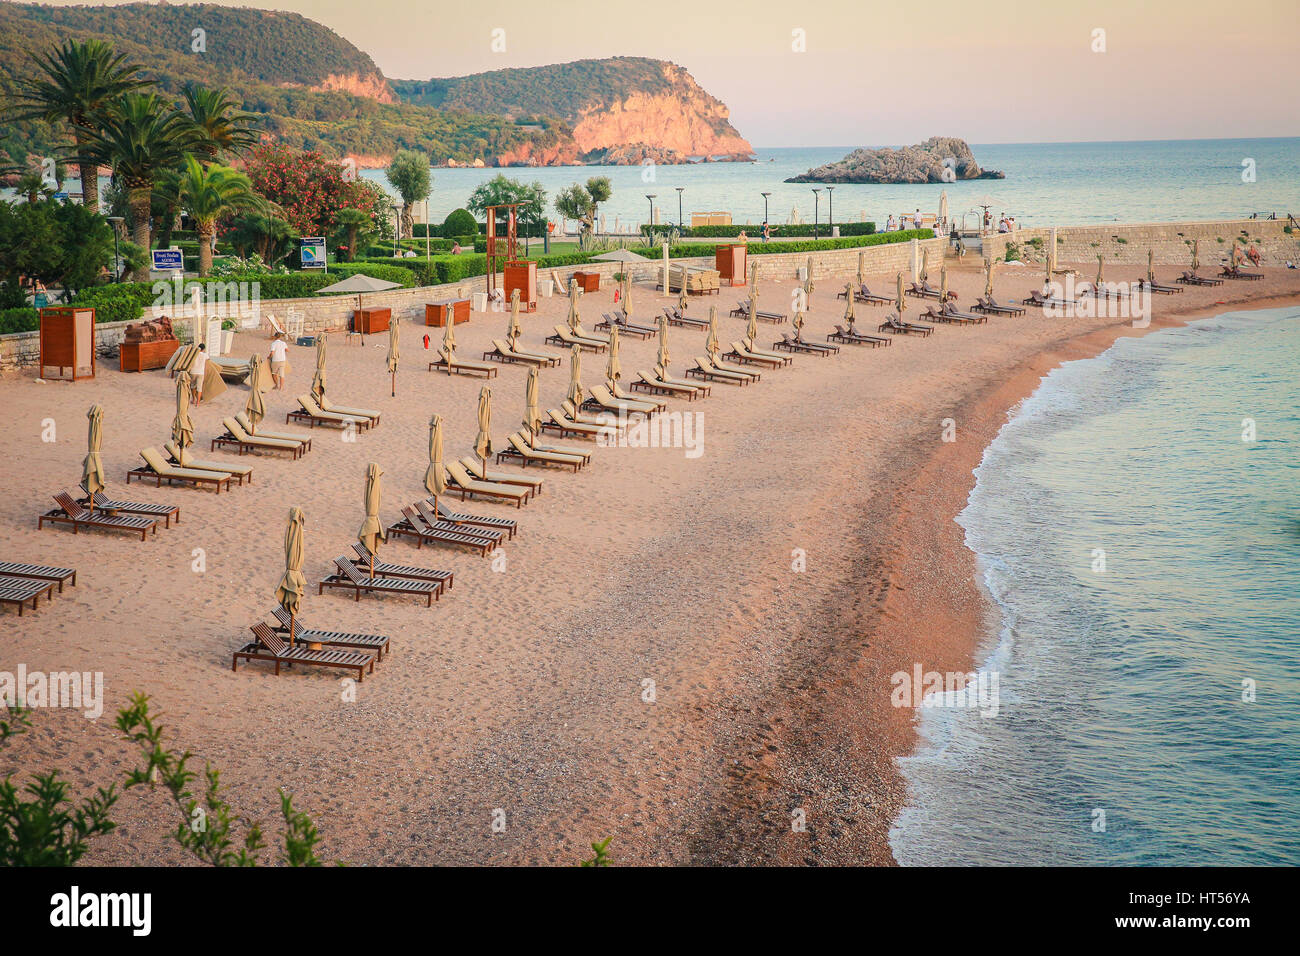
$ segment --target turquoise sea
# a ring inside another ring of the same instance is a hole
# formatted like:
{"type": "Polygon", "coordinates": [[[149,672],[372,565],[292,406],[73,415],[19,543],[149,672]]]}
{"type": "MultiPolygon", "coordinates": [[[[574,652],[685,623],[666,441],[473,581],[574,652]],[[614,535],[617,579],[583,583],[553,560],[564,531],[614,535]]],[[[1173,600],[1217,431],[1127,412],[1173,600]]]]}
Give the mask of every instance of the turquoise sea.
{"type": "Polygon", "coordinates": [[[1300,308],[1230,313],[1118,343],[1101,356],[1059,367],[1017,411],[985,452],[968,505],[958,518],[1003,620],[980,654],[980,667],[1000,674],[1000,709],[994,718],[946,707],[921,710],[922,746],[902,763],[910,801],[890,835],[894,855],[902,864],[1300,865],[1300,390],[1300,308]]]}
{"type": "MultiPolygon", "coordinates": [[[[971,145],[980,166],[1006,172],[1007,179],[913,186],[840,185],[833,192],[834,221],[873,219],[883,225],[889,213],[937,212],[940,192],[947,188],[952,215],[959,218],[985,193],[995,200],[993,212],[1013,214],[1024,226],[1233,218],[1259,212],[1300,213],[1300,138],[1273,139],[971,145]],[[1242,182],[1243,160],[1254,160],[1255,182],[1242,182]]],[[[435,222],[466,202],[474,187],[500,173],[544,186],[550,198],[566,186],[599,174],[612,178],[613,197],[601,207],[608,227],[637,225],[649,219],[652,193],[662,222],[678,221],[678,187],[683,187],[681,209],[688,223],[692,212],[730,211],[737,222],[761,222],[764,214],[763,191],[771,192],[767,207],[772,223],[788,222],[793,209],[808,223],[814,217],[814,197],[809,184],[786,184],[784,179],[846,156],[854,146],[757,149],[757,163],[720,163],[655,167],[555,167],[500,169],[434,169],[430,213],[435,222]]],[[[819,221],[827,222],[829,200],[824,190],[820,198],[819,221]]],[[[369,170],[363,174],[383,183],[383,171],[369,170]]]]}

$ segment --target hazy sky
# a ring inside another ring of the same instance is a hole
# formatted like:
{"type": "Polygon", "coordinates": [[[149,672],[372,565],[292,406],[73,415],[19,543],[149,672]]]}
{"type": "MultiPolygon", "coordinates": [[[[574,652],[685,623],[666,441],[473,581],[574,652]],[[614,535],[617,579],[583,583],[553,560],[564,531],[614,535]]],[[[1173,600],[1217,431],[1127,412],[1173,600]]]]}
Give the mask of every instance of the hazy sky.
{"type": "Polygon", "coordinates": [[[1003,1],[947,0],[876,2],[872,0],[731,0],[568,0],[554,4],[517,0],[471,3],[451,0],[281,0],[229,4],[290,10],[324,23],[370,54],[388,77],[421,79],[611,55],[640,55],[675,61],[731,108],[733,124],[756,146],[869,145],[915,142],[932,135],[952,135],[977,143],[1299,135],[1300,0],[1169,0],[1003,1]],[[505,28],[506,52],[491,50],[492,29],[505,28]],[[806,33],[806,53],[792,51],[792,30],[806,33]],[[1094,29],[1105,29],[1105,52],[1092,52],[1094,29]]]}

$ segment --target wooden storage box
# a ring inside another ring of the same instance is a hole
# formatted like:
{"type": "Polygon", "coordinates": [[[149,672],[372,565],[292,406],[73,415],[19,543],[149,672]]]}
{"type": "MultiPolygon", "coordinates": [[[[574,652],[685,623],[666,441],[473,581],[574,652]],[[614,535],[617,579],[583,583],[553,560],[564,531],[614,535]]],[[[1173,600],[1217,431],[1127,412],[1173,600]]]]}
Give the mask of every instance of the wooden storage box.
{"type": "Polygon", "coordinates": [[[391,318],[391,307],[379,307],[377,308],[363,308],[354,311],[354,329],[363,334],[374,334],[388,331],[391,318]]]}
{"type": "Polygon", "coordinates": [[[593,272],[575,272],[572,277],[577,280],[579,289],[584,292],[598,292],[600,288],[600,274],[593,272]]]}
{"type": "Polygon", "coordinates": [[[124,372],[141,372],[147,370],[164,368],[171,357],[180,347],[180,342],[176,339],[134,343],[123,342],[120,347],[120,370],[124,372]]]}
{"type": "Polygon", "coordinates": [[[746,271],[746,246],[742,244],[716,246],[715,255],[715,265],[721,280],[733,286],[745,284],[747,280],[746,271]]]}
{"type": "Polygon", "coordinates": [[[513,291],[518,289],[521,309],[530,312],[535,310],[538,298],[537,289],[536,262],[523,260],[507,262],[504,269],[504,284],[503,289],[507,305],[509,304],[513,291]]]}
{"type": "Polygon", "coordinates": [[[469,321],[471,301],[468,299],[446,300],[439,302],[426,304],[425,313],[426,326],[445,327],[448,323],[448,315],[452,318],[453,324],[460,324],[469,321]]]}

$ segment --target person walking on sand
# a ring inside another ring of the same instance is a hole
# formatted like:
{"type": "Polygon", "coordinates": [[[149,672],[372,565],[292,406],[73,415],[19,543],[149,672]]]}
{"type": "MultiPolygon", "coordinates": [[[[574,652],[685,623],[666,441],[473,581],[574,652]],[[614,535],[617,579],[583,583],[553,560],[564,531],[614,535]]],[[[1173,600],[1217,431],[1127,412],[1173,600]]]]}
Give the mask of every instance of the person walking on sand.
{"type": "Polygon", "coordinates": [[[191,399],[194,405],[201,405],[204,377],[208,360],[206,353],[206,344],[202,343],[198,345],[198,351],[190,369],[191,375],[191,399]]]}
{"type": "Polygon", "coordinates": [[[276,390],[284,390],[285,377],[287,370],[287,345],[284,339],[284,333],[278,331],[274,337],[270,349],[269,358],[272,377],[276,390]]]}

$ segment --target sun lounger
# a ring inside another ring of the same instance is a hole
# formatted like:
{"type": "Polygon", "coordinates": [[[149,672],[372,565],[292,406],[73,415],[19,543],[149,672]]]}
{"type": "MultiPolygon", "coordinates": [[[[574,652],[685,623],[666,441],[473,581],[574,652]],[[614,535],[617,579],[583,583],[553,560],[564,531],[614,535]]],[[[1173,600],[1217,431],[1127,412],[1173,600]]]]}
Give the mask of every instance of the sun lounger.
{"type": "Polygon", "coordinates": [[[465,528],[442,522],[429,523],[411,505],[402,509],[403,518],[388,527],[389,535],[416,539],[417,551],[426,543],[468,547],[478,551],[480,555],[484,555],[499,542],[499,535],[490,535],[487,529],[475,529],[465,528]]]}
{"type": "MultiPolygon", "coordinates": [[[[530,488],[534,491],[535,495],[541,495],[544,483],[543,479],[525,476],[517,472],[507,472],[491,470],[484,472],[481,461],[471,456],[466,456],[459,459],[459,463],[474,477],[480,480],[496,482],[530,488]]],[[[433,516],[431,511],[427,513],[425,508],[419,508],[421,514],[432,522],[433,516]]]]}
{"type": "Polygon", "coordinates": [[[286,432],[267,430],[264,425],[253,428],[245,411],[238,411],[234,417],[236,421],[245,433],[256,438],[262,438],[283,441],[295,442],[303,446],[304,453],[311,450],[312,438],[310,433],[291,431],[286,432]]]}
{"type": "Polygon", "coordinates": [[[707,356],[696,356],[696,366],[687,368],[685,375],[692,378],[699,378],[706,381],[716,381],[743,386],[750,384],[755,380],[750,376],[726,371],[716,368],[707,356]]]}
{"type": "Polygon", "coordinates": [[[226,356],[209,356],[208,361],[216,366],[223,380],[235,383],[243,382],[251,372],[251,365],[247,359],[239,360],[226,356]]]}
{"type": "Polygon", "coordinates": [[[550,420],[541,422],[541,430],[557,434],[561,437],[573,437],[590,439],[594,440],[606,430],[603,426],[591,423],[574,421],[560,410],[554,408],[546,410],[550,420]]]}
{"type": "Polygon", "coordinates": [[[327,395],[322,395],[319,404],[320,408],[328,413],[338,414],[369,419],[372,426],[377,426],[380,422],[381,415],[380,411],[352,407],[338,406],[331,403],[327,395]]]}
{"type": "Polygon", "coordinates": [[[17,607],[19,616],[22,617],[27,601],[31,602],[32,609],[36,610],[42,596],[52,600],[53,589],[57,586],[56,582],[24,577],[0,575],[0,604],[10,604],[17,607]]]}
{"type": "Polygon", "coordinates": [[[541,367],[559,366],[562,360],[557,356],[515,351],[504,340],[492,339],[493,349],[483,353],[483,359],[512,364],[521,363],[541,367]]]}
{"type": "MultiPolygon", "coordinates": [[[[94,495],[94,508],[96,512],[102,511],[109,514],[123,513],[164,519],[165,527],[169,527],[173,517],[180,524],[180,507],[168,505],[137,502],[116,501],[108,498],[101,491],[94,495]]],[[[77,504],[88,509],[92,498],[85,494],[84,482],[81,486],[82,493],[76,500],[77,504]]]]}
{"type": "Polygon", "coordinates": [[[19,578],[27,578],[56,583],[61,594],[65,583],[76,586],[76,569],[60,568],[14,562],[0,562],[0,575],[19,578]]]}
{"type": "MultiPolygon", "coordinates": [[[[768,322],[775,324],[780,324],[788,321],[788,315],[781,313],[763,310],[757,310],[755,313],[756,320],[768,322]]],[[[749,313],[749,299],[737,304],[736,308],[732,310],[731,315],[738,315],[742,317],[747,317],[749,313]]]]}
{"type": "Polygon", "coordinates": [[[353,427],[362,432],[371,427],[373,423],[369,418],[326,411],[320,407],[308,393],[295,398],[301,408],[287,413],[286,423],[293,421],[306,422],[311,428],[318,424],[336,426],[342,428],[353,427]]]}
{"type": "Polygon", "coordinates": [[[1224,267],[1220,273],[1220,277],[1237,280],[1262,280],[1264,274],[1255,272],[1246,271],[1235,266],[1230,267],[1224,267]]]}
{"type": "Polygon", "coordinates": [[[43,528],[44,523],[72,525],[75,535],[82,528],[127,531],[131,533],[139,533],[142,542],[150,531],[156,535],[156,519],[147,516],[127,515],[116,515],[90,511],[76,503],[68,493],[63,492],[53,496],[59,507],[38,517],[38,530],[43,528]]]}
{"type": "Polygon", "coordinates": [[[576,336],[566,325],[555,325],[553,334],[544,340],[545,344],[563,347],[570,347],[577,345],[581,350],[602,353],[608,350],[608,343],[576,336]]]}
{"type": "Polygon", "coordinates": [[[950,302],[944,303],[941,307],[941,314],[948,318],[960,320],[975,324],[987,324],[988,320],[988,316],[984,314],[969,313],[960,311],[950,302]]]}
{"type": "Polygon", "coordinates": [[[187,455],[183,457],[179,448],[173,441],[169,440],[164,445],[163,451],[167,454],[169,462],[183,468],[188,468],[229,474],[236,479],[237,484],[242,485],[246,480],[251,484],[252,467],[233,463],[225,463],[195,459],[187,455]]]}
{"type": "Polygon", "coordinates": [[[495,377],[499,371],[497,366],[487,363],[457,358],[449,367],[446,350],[439,348],[438,353],[438,358],[429,364],[429,371],[441,370],[456,374],[466,374],[471,375],[482,374],[488,379],[495,377]]]}
{"type": "Polygon", "coordinates": [[[611,388],[604,386],[613,396],[617,401],[634,402],[639,402],[643,404],[652,406],[656,412],[667,410],[667,403],[655,397],[645,395],[637,396],[622,388],[621,384],[615,382],[611,388]]]}
{"type": "Polygon", "coordinates": [[[726,358],[734,358],[745,364],[755,364],[770,368],[782,367],[791,363],[793,358],[786,356],[779,356],[763,355],[752,350],[742,341],[731,342],[731,351],[726,354],[726,358]]]}
{"type": "Polygon", "coordinates": [[[598,413],[588,414],[580,408],[575,408],[572,402],[566,398],[561,403],[561,408],[569,420],[582,424],[590,424],[600,426],[609,424],[608,418],[598,413]]]}
{"type": "Polygon", "coordinates": [[[233,477],[229,472],[217,472],[171,465],[156,448],[151,447],[141,450],[140,455],[146,463],[146,467],[133,469],[127,474],[127,484],[134,478],[141,481],[153,479],[158,487],[165,481],[169,484],[186,484],[198,487],[210,484],[219,495],[223,486],[228,490],[233,477]]]}
{"type": "Polygon", "coordinates": [[[887,316],[885,321],[878,327],[878,331],[885,331],[895,334],[918,334],[924,337],[933,333],[934,327],[900,321],[896,315],[892,313],[887,316]]]}
{"type": "Polygon", "coordinates": [[[939,290],[929,286],[927,281],[919,283],[913,282],[907,291],[907,295],[915,297],[939,299],[939,290]]]}
{"type": "MultiPolygon", "coordinates": [[[[1075,301],[1052,296],[1045,296],[1037,291],[1031,291],[1027,297],[1022,300],[1023,305],[1043,308],[1069,306],[1079,304],[1075,301]]],[[[942,313],[931,317],[938,321],[947,321],[952,317],[942,313]]]]}
{"type": "Polygon", "coordinates": [[[422,596],[426,597],[426,606],[431,607],[434,600],[441,592],[441,584],[431,581],[399,578],[371,577],[357,569],[355,565],[344,556],[339,556],[334,560],[338,572],[323,579],[318,583],[318,594],[322,594],[326,588],[352,591],[358,603],[362,593],[371,594],[389,593],[422,596]]]}
{"type": "Polygon", "coordinates": [[[236,670],[239,660],[274,662],[274,673],[279,676],[282,665],[287,667],[297,664],[341,668],[355,671],[358,682],[363,681],[365,673],[372,672],[377,657],[357,652],[322,648],[316,651],[303,644],[290,644],[262,621],[250,628],[257,639],[236,651],[232,658],[232,671],[236,670]]]}
{"type": "Polygon", "coordinates": [[[648,416],[661,409],[659,403],[651,403],[633,399],[620,399],[613,395],[604,384],[592,387],[588,398],[583,404],[583,408],[593,411],[603,410],[627,415],[638,414],[648,416]]]}
{"type": "MultiPolygon", "coordinates": [[[[868,288],[865,283],[861,283],[854,291],[855,301],[873,305],[888,305],[894,301],[890,297],[878,295],[871,292],[868,288]]],[[[846,298],[846,292],[842,290],[837,294],[837,298],[846,298]]]]}
{"type": "Polygon", "coordinates": [[[534,493],[526,488],[476,480],[458,462],[451,462],[446,467],[451,481],[448,486],[448,493],[458,494],[462,500],[468,497],[477,497],[512,503],[518,508],[527,503],[534,493]]]}
{"type": "Polygon", "coordinates": [[[715,356],[710,356],[710,360],[713,367],[720,371],[725,371],[748,376],[755,381],[760,381],[762,373],[746,367],[732,365],[715,356]]]}
{"type": "Polygon", "coordinates": [[[274,438],[269,435],[251,434],[233,417],[225,417],[222,422],[226,429],[226,433],[211,439],[210,450],[230,446],[235,447],[240,455],[256,450],[289,452],[295,460],[306,453],[306,446],[298,442],[282,438],[274,438]]]}
{"type": "Polygon", "coordinates": [[[977,311],[988,313],[1013,316],[1025,314],[1025,310],[1019,306],[999,304],[991,298],[977,297],[976,304],[973,308],[977,311]]]}
{"type": "Polygon", "coordinates": [[[1210,277],[1203,277],[1198,275],[1193,271],[1184,271],[1176,281],[1183,284],[1202,286],[1215,286],[1223,284],[1223,280],[1210,277]]]}
{"type": "Polygon", "coordinates": [[[851,329],[845,329],[839,325],[834,325],[834,331],[827,336],[827,341],[848,344],[868,346],[873,348],[892,345],[891,340],[875,336],[859,333],[851,329]]]}
{"type": "Polygon", "coordinates": [[[1137,284],[1140,289],[1148,289],[1153,293],[1169,295],[1176,294],[1180,294],[1184,292],[1183,287],[1166,285],[1158,282],[1152,282],[1145,279],[1140,279],[1137,284]]]}
{"type": "Polygon", "coordinates": [[[454,574],[449,571],[401,565],[379,561],[361,542],[355,542],[351,545],[358,558],[352,560],[358,569],[368,573],[373,563],[374,574],[389,577],[408,578],[433,581],[441,584],[443,591],[451,589],[454,574]]]}
{"type": "Polygon", "coordinates": [[[454,512],[447,509],[442,502],[435,503],[433,499],[425,499],[438,520],[460,525],[468,525],[472,527],[483,527],[504,532],[508,538],[513,538],[517,531],[517,522],[512,519],[454,512]]]}
{"type": "Polygon", "coordinates": [[[277,604],[271,611],[278,624],[270,626],[273,631],[288,638],[292,625],[292,635],[296,643],[307,645],[318,645],[375,651],[375,662],[382,662],[386,652],[392,648],[389,636],[346,632],[322,631],[309,628],[301,617],[292,618],[287,610],[277,604]]]}
{"type": "Polygon", "coordinates": [[[707,394],[709,386],[698,386],[686,383],[673,383],[665,381],[651,371],[641,370],[637,372],[638,379],[630,384],[630,389],[636,391],[643,391],[655,395],[669,395],[675,397],[682,397],[692,401],[707,394]]]}
{"type": "Polygon", "coordinates": [[[497,452],[497,462],[516,460],[525,468],[530,464],[538,464],[569,468],[576,473],[586,462],[577,456],[541,451],[530,446],[526,436],[516,432],[508,436],[509,447],[497,452]]]}
{"type": "Polygon", "coordinates": [[[664,307],[663,310],[671,326],[677,326],[691,328],[699,330],[705,330],[709,327],[707,320],[693,317],[686,316],[677,308],[672,308],[664,307]]]}
{"type": "Polygon", "coordinates": [[[794,338],[788,333],[783,333],[781,340],[774,342],[773,348],[791,352],[797,352],[825,357],[839,353],[840,347],[828,344],[824,345],[820,344],[803,342],[794,338]]]}
{"type": "Polygon", "coordinates": [[[596,324],[595,329],[608,331],[616,326],[622,335],[632,336],[643,340],[651,337],[657,333],[657,329],[629,323],[624,313],[617,312],[613,315],[606,313],[602,313],[602,322],[596,324]]]}

